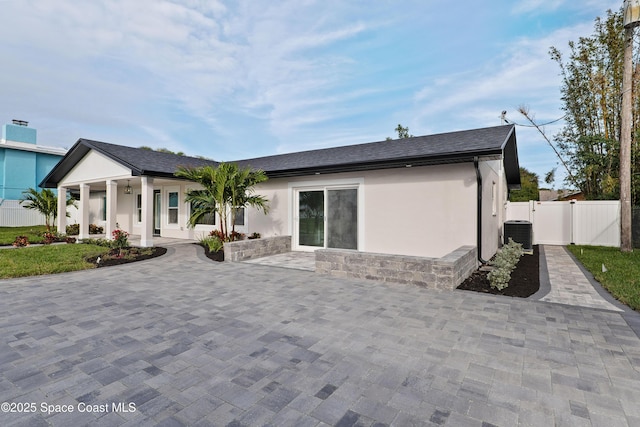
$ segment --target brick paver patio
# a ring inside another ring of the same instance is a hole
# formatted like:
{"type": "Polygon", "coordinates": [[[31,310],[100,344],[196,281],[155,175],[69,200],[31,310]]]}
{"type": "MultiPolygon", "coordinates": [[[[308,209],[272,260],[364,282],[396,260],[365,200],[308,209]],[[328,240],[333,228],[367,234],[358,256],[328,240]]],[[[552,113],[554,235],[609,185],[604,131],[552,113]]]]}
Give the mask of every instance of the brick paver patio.
{"type": "Polygon", "coordinates": [[[618,312],[465,292],[434,291],[411,286],[331,278],[305,271],[246,264],[213,263],[197,255],[195,245],[172,246],[164,257],[125,266],[56,275],[0,281],[0,402],[9,402],[15,410],[19,404],[36,404],[30,413],[0,413],[0,426],[81,425],[129,426],[166,425],[380,426],[384,425],[527,426],[565,425],[592,426],[640,425],[640,340],[618,312]]]}

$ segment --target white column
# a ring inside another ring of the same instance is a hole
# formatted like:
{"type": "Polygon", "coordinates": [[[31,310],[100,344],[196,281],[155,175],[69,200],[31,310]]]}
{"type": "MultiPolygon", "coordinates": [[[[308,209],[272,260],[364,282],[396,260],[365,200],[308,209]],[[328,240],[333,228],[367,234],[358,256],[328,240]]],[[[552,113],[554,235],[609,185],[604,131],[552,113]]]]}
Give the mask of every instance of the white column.
{"type": "Polygon", "coordinates": [[[89,215],[90,205],[89,207],[90,192],[90,188],[89,184],[80,184],[79,218],[79,239],[89,238],[89,222],[90,220],[89,215]]]}
{"type": "Polygon", "coordinates": [[[105,232],[108,239],[112,238],[111,232],[117,228],[116,224],[117,220],[116,218],[117,208],[117,181],[111,180],[106,180],[106,226],[105,232]]]}
{"type": "Polygon", "coordinates": [[[153,203],[154,195],[153,178],[142,176],[141,181],[142,216],[141,233],[141,238],[140,245],[143,247],[153,247],[153,233],[154,223],[153,203]]]}
{"type": "Polygon", "coordinates": [[[67,209],[66,211],[67,190],[65,187],[59,186],[57,189],[58,196],[57,201],[57,214],[56,225],[58,233],[62,234],[66,233],[67,218],[66,217],[67,209]]]}

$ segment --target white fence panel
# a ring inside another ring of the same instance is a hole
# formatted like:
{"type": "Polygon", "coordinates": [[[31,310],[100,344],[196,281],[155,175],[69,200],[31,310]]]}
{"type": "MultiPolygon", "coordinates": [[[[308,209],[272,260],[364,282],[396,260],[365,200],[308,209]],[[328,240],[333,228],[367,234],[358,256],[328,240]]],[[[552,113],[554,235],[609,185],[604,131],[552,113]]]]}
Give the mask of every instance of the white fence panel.
{"type": "Polygon", "coordinates": [[[519,220],[532,221],[532,218],[530,218],[531,207],[530,206],[530,202],[508,202],[506,213],[506,220],[519,220]]]}
{"type": "Polygon", "coordinates": [[[620,206],[619,201],[552,201],[540,202],[536,201],[508,203],[506,220],[523,220],[532,222],[533,244],[567,245],[572,243],[587,245],[620,246],[620,206]]]}
{"type": "Polygon", "coordinates": [[[34,210],[27,209],[20,204],[18,200],[10,200],[2,199],[0,202],[0,226],[7,227],[29,226],[36,225],[45,225],[45,219],[43,215],[34,210]]]}
{"type": "Polygon", "coordinates": [[[533,202],[533,228],[534,240],[537,244],[564,245],[571,243],[572,224],[571,223],[571,206],[570,202],[555,202],[546,201],[542,202],[533,202]]]}
{"type": "Polygon", "coordinates": [[[620,205],[619,201],[582,201],[575,204],[573,213],[574,243],[583,245],[620,246],[620,205]]]}

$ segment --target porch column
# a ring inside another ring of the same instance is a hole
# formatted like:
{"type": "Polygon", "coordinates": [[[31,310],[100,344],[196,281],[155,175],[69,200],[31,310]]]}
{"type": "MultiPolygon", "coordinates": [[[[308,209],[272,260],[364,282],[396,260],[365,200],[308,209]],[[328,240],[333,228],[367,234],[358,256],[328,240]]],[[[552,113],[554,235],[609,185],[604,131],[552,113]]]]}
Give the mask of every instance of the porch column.
{"type": "Polygon", "coordinates": [[[89,225],[90,217],[89,219],[90,209],[89,203],[90,195],[90,188],[89,184],[80,184],[79,222],[79,239],[84,239],[90,237],[89,232],[89,225]]]}
{"type": "Polygon", "coordinates": [[[153,247],[153,229],[154,225],[153,210],[153,201],[154,195],[153,178],[142,175],[141,180],[142,217],[141,232],[141,238],[140,245],[143,247],[153,247]]]}
{"type": "Polygon", "coordinates": [[[117,202],[117,181],[111,180],[106,180],[106,227],[105,231],[107,239],[111,239],[112,237],[111,232],[117,228],[116,224],[117,202]]]}
{"type": "Polygon", "coordinates": [[[65,187],[59,186],[57,189],[58,196],[57,201],[57,212],[56,227],[58,233],[66,233],[66,227],[67,223],[66,212],[67,214],[66,208],[67,190],[65,187]]]}

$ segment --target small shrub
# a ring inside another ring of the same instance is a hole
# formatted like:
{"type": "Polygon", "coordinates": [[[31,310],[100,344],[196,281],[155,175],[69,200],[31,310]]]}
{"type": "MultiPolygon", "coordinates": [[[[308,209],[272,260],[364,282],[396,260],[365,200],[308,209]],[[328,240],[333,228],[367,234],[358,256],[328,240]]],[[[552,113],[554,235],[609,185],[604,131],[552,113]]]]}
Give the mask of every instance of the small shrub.
{"type": "Polygon", "coordinates": [[[12,245],[15,247],[24,247],[29,245],[28,237],[26,236],[17,236],[14,241],[12,245]]]}
{"type": "Polygon", "coordinates": [[[81,243],[86,244],[91,244],[109,248],[112,246],[112,242],[110,240],[102,238],[96,238],[98,239],[90,238],[84,238],[86,239],[82,239],[81,243]]]}
{"type": "Polygon", "coordinates": [[[104,228],[96,225],[94,224],[89,224],[89,234],[103,234],[104,232],[104,228]]]}
{"type": "Polygon", "coordinates": [[[261,238],[261,234],[257,232],[255,232],[250,235],[246,237],[249,239],[257,239],[261,238]]]}
{"type": "Polygon", "coordinates": [[[68,236],[66,237],[65,238],[65,242],[68,244],[74,244],[76,243],[76,239],[77,238],[68,236]]]}
{"type": "Polygon", "coordinates": [[[209,234],[209,236],[218,238],[219,239],[222,241],[226,240],[224,235],[220,230],[216,229],[214,230],[212,230],[209,234]]]}
{"type": "Polygon", "coordinates": [[[112,245],[114,248],[121,249],[125,248],[129,246],[128,239],[129,233],[123,230],[117,229],[112,231],[112,236],[113,238],[112,245]]]}
{"type": "Polygon", "coordinates": [[[244,238],[244,234],[234,231],[229,235],[229,241],[233,242],[234,241],[242,240],[244,238]]]}
{"type": "Polygon", "coordinates": [[[215,236],[208,236],[200,239],[200,244],[205,247],[210,251],[208,252],[217,252],[223,249],[224,244],[222,240],[215,236]]]}
{"type": "Polygon", "coordinates": [[[501,290],[507,287],[511,277],[511,273],[514,269],[520,258],[524,254],[521,244],[515,242],[510,238],[508,243],[504,245],[500,252],[496,256],[492,264],[495,268],[488,275],[489,282],[491,287],[496,289],[501,290]]]}
{"type": "Polygon", "coordinates": [[[58,241],[58,238],[54,233],[50,232],[45,232],[43,235],[43,244],[48,245],[57,241],[58,241]]]}
{"type": "Polygon", "coordinates": [[[69,235],[79,235],[79,224],[72,224],[66,226],[66,234],[69,235]]]}

